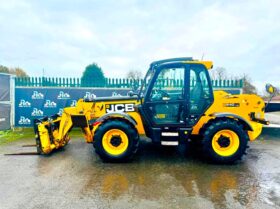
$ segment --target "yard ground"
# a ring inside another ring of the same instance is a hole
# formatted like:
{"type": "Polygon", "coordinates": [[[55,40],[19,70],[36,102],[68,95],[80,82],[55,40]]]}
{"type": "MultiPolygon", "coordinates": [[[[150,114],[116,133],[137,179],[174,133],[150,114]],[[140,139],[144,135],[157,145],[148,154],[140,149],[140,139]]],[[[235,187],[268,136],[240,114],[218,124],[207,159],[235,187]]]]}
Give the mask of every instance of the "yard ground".
{"type": "Polygon", "coordinates": [[[280,122],[280,112],[274,112],[270,113],[266,113],[266,119],[270,121],[270,123],[274,124],[278,124],[279,126],[280,122]]]}
{"type": "Polygon", "coordinates": [[[140,149],[134,161],[124,164],[113,164],[103,163],[95,153],[91,144],[86,144],[80,134],[73,133],[72,139],[67,147],[48,156],[5,156],[4,153],[27,151],[34,151],[35,148],[23,148],[22,145],[34,143],[33,135],[30,131],[26,131],[27,135],[15,134],[20,140],[8,140],[0,146],[0,209],[39,208],[139,208],[223,208],[280,208],[280,132],[276,129],[266,129],[258,140],[250,143],[250,148],[243,160],[235,165],[212,165],[204,162],[194,154],[185,154],[185,148],[173,149],[162,149],[152,144],[146,139],[142,139],[140,149]]]}

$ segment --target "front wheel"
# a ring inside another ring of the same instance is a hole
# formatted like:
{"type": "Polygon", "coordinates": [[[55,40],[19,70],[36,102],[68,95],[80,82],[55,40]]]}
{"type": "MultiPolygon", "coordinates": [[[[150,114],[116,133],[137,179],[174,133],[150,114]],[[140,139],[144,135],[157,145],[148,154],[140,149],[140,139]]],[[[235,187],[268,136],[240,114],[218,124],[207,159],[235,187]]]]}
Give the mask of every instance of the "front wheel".
{"type": "Polygon", "coordinates": [[[242,125],[238,124],[236,120],[226,119],[224,120],[215,120],[211,122],[206,128],[203,134],[202,146],[205,156],[211,161],[217,163],[229,164],[233,163],[238,160],[240,160],[245,153],[247,145],[249,138],[247,132],[243,129],[242,125]]]}
{"type": "Polygon", "coordinates": [[[104,161],[115,162],[121,162],[130,160],[136,152],[138,148],[139,142],[139,138],[137,132],[133,126],[125,122],[117,120],[110,120],[101,125],[96,131],[94,136],[94,140],[93,144],[97,153],[104,161]]]}

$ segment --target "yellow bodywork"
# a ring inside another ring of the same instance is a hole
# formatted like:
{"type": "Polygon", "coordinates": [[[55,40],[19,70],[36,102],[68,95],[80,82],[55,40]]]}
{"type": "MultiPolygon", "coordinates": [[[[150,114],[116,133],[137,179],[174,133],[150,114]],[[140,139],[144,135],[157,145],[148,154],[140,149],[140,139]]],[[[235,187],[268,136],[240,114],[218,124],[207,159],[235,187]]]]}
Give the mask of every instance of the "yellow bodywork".
{"type": "Polygon", "coordinates": [[[205,66],[207,70],[208,69],[209,70],[213,68],[213,62],[211,61],[202,61],[194,60],[192,61],[185,61],[182,63],[195,64],[201,64],[205,66]]]}
{"type": "MultiPolygon", "coordinates": [[[[107,101],[97,102],[95,103],[93,113],[94,117],[92,118],[97,119],[101,117],[107,113],[106,111],[106,107],[107,105],[116,104],[133,104],[136,106],[140,104],[141,103],[140,100],[135,99],[127,100],[122,100],[114,101],[112,97],[112,101],[107,101]]],[[[129,115],[137,122],[136,126],[135,126],[137,130],[140,135],[144,135],[145,133],[144,127],[142,122],[141,115],[137,112],[125,112],[129,115]]],[[[99,127],[98,126],[99,125],[94,126],[94,130],[95,130],[99,127]]]]}
{"type": "MultiPolygon", "coordinates": [[[[128,119],[117,113],[120,112],[124,113],[130,116],[135,122],[135,127],[139,135],[145,135],[145,130],[141,116],[137,109],[131,111],[131,106],[136,107],[141,104],[141,100],[134,97],[123,99],[114,99],[113,96],[111,100],[99,98],[91,102],[80,99],[77,103],[76,107],[70,107],[64,108],[62,115],[50,120],[38,121],[35,125],[36,138],[38,148],[42,154],[48,154],[53,150],[65,146],[70,139],[68,135],[69,132],[74,125],[82,128],[86,142],[92,143],[94,139],[94,134],[97,129],[102,123],[99,119],[111,112],[110,117],[128,119]],[[112,105],[120,111],[108,111],[112,105]]],[[[259,96],[243,94],[239,95],[233,95],[229,94],[224,91],[214,91],[214,101],[213,103],[200,118],[198,122],[193,126],[192,135],[199,135],[202,128],[206,124],[212,119],[216,118],[218,114],[225,114],[235,120],[238,120],[237,116],[248,124],[252,130],[248,130],[248,135],[250,140],[255,140],[260,134],[262,130],[262,124],[255,121],[259,119],[264,121],[264,109],[265,105],[263,100],[259,96]],[[255,120],[251,119],[253,113],[255,120]]],[[[103,147],[108,150],[108,152],[117,154],[126,148],[128,142],[126,134],[114,129],[103,136],[103,147]],[[114,134],[112,132],[117,133],[121,136],[126,143],[119,150],[111,146],[109,142],[114,134]]],[[[218,138],[221,134],[228,136],[232,144],[227,152],[222,152],[229,155],[235,151],[239,141],[238,137],[229,130],[224,133],[217,133],[218,138]]],[[[208,70],[212,68],[213,64],[211,61],[199,61],[194,60],[190,61],[184,61],[184,63],[195,64],[203,64],[208,70]]],[[[213,148],[217,148],[216,152],[219,153],[221,147],[212,144],[213,148]]],[[[166,114],[158,114],[157,118],[164,118],[166,114]]]]}
{"type": "MultiPolygon", "coordinates": [[[[82,128],[86,142],[91,143],[94,139],[94,133],[100,124],[94,122],[99,118],[105,115],[108,105],[117,104],[130,104],[132,103],[136,106],[142,102],[133,98],[130,100],[119,100],[115,101],[112,97],[112,100],[106,101],[86,102],[81,99],[77,102],[77,107],[69,107],[65,108],[63,114],[51,123],[59,123],[59,127],[57,130],[53,130],[53,138],[51,141],[47,127],[52,124],[48,121],[38,124],[38,133],[40,137],[42,152],[46,154],[51,152],[53,149],[57,149],[67,144],[69,140],[68,133],[74,124],[71,117],[76,116],[85,117],[85,121],[87,122],[87,126],[83,127],[82,128]]],[[[240,117],[252,127],[253,131],[248,131],[249,139],[254,140],[259,136],[262,130],[262,124],[252,121],[249,114],[253,111],[259,119],[264,119],[264,101],[259,96],[242,94],[243,95],[232,95],[222,91],[214,91],[214,102],[196,124],[193,128],[192,135],[198,135],[202,127],[210,120],[215,118],[217,113],[229,113],[234,114],[240,117]]],[[[136,121],[136,128],[139,135],[145,135],[145,132],[142,119],[140,113],[136,111],[125,113],[129,115],[136,121]]],[[[106,147],[106,139],[104,139],[104,147],[106,147]]],[[[111,150],[111,152],[118,152],[118,150],[111,150]]],[[[108,150],[113,147],[107,146],[108,150]]],[[[120,117],[117,114],[116,117],[120,117]]]]}
{"type": "Polygon", "coordinates": [[[262,124],[252,121],[249,113],[254,112],[258,119],[264,119],[264,110],[265,104],[262,98],[256,95],[240,94],[242,95],[233,95],[229,94],[224,91],[214,91],[214,102],[200,119],[196,125],[194,126],[192,134],[197,135],[204,124],[205,124],[211,119],[215,118],[214,113],[229,113],[234,114],[240,117],[248,123],[252,127],[253,131],[248,131],[249,139],[254,140],[259,136],[262,130],[262,124]]]}

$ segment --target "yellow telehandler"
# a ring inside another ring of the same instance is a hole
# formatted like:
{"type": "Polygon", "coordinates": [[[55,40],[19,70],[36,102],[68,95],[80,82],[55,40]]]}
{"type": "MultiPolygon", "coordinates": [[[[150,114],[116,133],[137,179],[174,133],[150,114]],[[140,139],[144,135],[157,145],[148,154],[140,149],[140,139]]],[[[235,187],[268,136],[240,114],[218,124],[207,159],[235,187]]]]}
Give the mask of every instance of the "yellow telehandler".
{"type": "MultiPolygon", "coordinates": [[[[211,61],[200,61],[187,57],[185,58],[176,58],[157,61],[152,63],[138,92],[129,92],[128,96],[118,97],[88,99],[80,99],[75,107],[66,107],[62,114],[35,120],[34,125],[37,150],[38,154],[48,154],[57,149],[66,145],[70,139],[68,134],[73,127],[80,127],[83,131],[86,142],[92,143],[97,153],[104,161],[121,162],[131,159],[138,149],[140,136],[146,136],[152,139],[152,142],[165,146],[176,146],[190,140],[197,141],[204,156],[212,162],[228,164],[240,160],[246,150],[248,141],[253,141],[261,134],[263,124],[269,124],[264,118],[265,103],[259,96],[246,94],[232,95],[223,91],[213,91],[209,71],[213,66],[211,61]]],[[[268,91],[273,94],[276,89],[272,86],[267,86],[268,91]]]]}

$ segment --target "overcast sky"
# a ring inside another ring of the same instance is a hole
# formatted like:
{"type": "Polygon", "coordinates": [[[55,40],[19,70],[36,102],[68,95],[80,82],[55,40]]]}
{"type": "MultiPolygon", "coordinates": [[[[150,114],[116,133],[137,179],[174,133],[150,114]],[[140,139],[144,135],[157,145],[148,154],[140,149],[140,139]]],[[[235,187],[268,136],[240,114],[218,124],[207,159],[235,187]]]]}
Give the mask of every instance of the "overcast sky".
{"type": "Polygon", "coordinates": [[[269,81],[280,86],[280,0],[254,0],[250,1],[242,0],[229,1],[199,0],[192,1],[182,0],[173,1],[153,0],[105,0],[101,1],[79,0],[74,1],[66,0],[59,1],[55,0],[42,1],[34,0],[0,0],[0,64],[10,67],[23,67],[30,76],[41,76],[44,68],[46,76],[67,76],[80,77],[86,65],[95,62],[101,66],[106,76],[111,77],[123,77],[129,69],[137,69],[145,72],[152,61],[165,58],[187,56],[191,56],[200,59],[204,53],[204,59],[213,60],[214,67],[223,66],[233,75],[248,73],[259,88],[269,81]]]}

